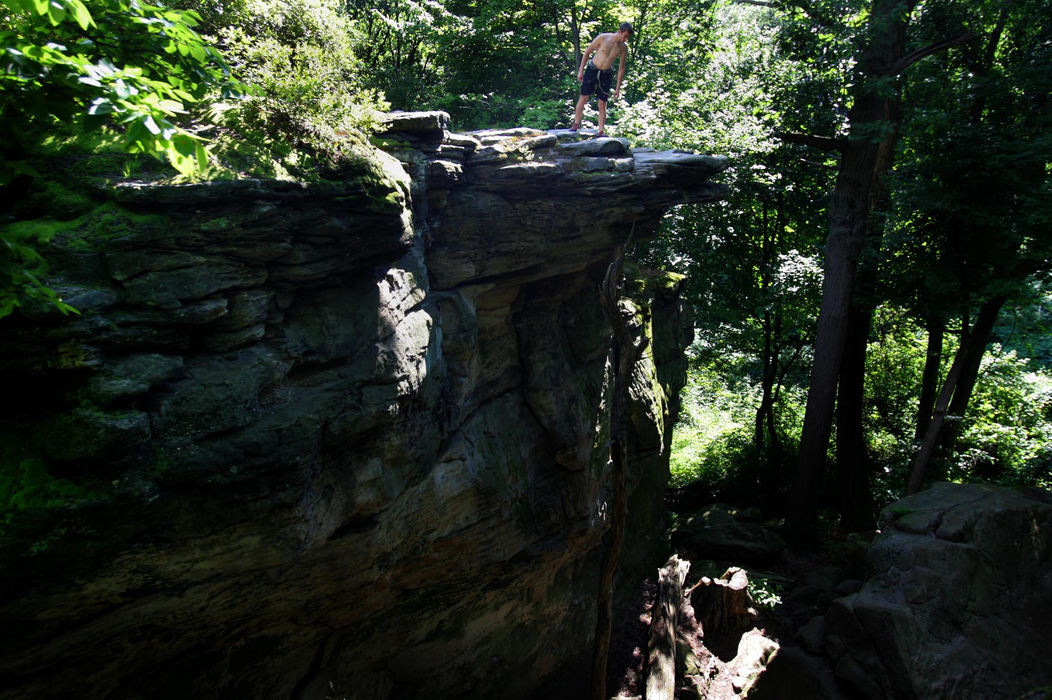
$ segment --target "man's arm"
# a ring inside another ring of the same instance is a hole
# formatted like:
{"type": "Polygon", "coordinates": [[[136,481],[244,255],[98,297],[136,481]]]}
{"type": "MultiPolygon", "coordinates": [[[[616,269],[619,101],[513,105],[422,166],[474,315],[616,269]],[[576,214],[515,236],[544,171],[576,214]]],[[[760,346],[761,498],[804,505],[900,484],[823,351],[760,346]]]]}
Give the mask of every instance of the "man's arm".
{"type": "Polygon", "coordinates": [[[620,93],[621,85],[625,71],[627,59],[627,48],[622,46],[619,63],[619,67],[616,86],[613,97],[617,99],[620,93]]]}
{"type": "Polygon", "coordinates": [[[601,35],[593,39],[583,52],[577,76],[578,82],[582,82],[584,69],[589,59],[599,48],[601,41],[601,35]]]}

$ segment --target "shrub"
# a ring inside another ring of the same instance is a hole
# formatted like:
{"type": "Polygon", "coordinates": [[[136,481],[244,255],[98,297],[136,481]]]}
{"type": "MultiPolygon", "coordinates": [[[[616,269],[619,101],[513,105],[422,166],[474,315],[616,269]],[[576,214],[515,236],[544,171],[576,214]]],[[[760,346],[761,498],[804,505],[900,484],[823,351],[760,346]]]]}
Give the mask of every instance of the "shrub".
{"type": "Polygon", "coordinates": [[[387,108],[380,95],[364,87],[361,68],[353,52],[352,27],[335,0],[248,0],[215,19],[216,41],[237,77],[253,87],[246,98],[218,106],[226,129],[219,135],[219,151],[234,167],[255,174],[280,176],[291,172],[302,177],[316,167],[324,169],[337,167],[366,143],[366,135],[375,124],[376,110],[387,108]]]}

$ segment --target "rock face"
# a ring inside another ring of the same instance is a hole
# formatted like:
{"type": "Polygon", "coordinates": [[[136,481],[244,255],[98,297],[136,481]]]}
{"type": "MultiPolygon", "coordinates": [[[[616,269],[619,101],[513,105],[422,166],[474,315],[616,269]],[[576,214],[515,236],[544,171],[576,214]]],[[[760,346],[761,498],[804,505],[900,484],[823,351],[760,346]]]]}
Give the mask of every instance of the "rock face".
{"type": "Polygon", "coordinates": [[[825,651],[834,662],[837,675],[871,698],[1015,698],[1052,685],[1052,668],[1047,661],[1052,628],[1052,505],[1007,489],[978,485],[940,484],[891,505],[881,514],[881,532],[867,556],[872,575],[859,592],[834,601],[825,618],[825,651]]]}
{"type": "MultiPolygon", "coordinates": [[[[716,199],[723,190],[706,180],[726,164],[705,156],[632,150],[624,140],[525,130],[454,134],[442,113],[393,115],[376,158],[336,183],[240,181],[183,186],[128,184],[107,188],[97,205],[74,220],[12,223],[43,246],[57,288],[81,316],[5,319],[0,328],[2,482],[7,508],[0,523],[0,698],[294,698],[535,697],[544,683],[572,697],[587,681],[600,546],[607,525],[610,338],[596,290],[614,247],[629,237],[646,238],[670,205],[716,199]]],[[[651,342],[631,385],[632,498],[624,578],[648,560],[645,542],[659,534],[671,428],[691,330],[673,278],[644,274],[627,284],[624,311],[651,342]]]]}

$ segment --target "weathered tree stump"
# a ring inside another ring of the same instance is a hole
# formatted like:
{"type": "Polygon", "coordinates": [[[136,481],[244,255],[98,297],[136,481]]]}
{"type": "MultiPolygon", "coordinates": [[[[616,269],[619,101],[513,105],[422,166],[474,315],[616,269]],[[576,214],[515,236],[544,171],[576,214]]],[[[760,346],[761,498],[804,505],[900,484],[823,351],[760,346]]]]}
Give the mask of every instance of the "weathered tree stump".
{"type": "Polygon", "coordinates": [[[747,588],[748,584],[747,571],[738,567],[731,567],[718,579],[703,577],[687,594],[691,598],[701,624],[706,647],[726,661],[733,657],[741,634],[753,626],[757,613],[751,606],[752,600],[747,588]]]}
{"type": "Polygon", "coordinates": [[[675,664],[678,611],[683,599],[683,585],[691,562],[679,559],[677,555],[673,555],[659,571],[658,592],[652,614],[649,643],[647,678],[645,697],[649,700],[673,700],[675,689],[675,664]]]}

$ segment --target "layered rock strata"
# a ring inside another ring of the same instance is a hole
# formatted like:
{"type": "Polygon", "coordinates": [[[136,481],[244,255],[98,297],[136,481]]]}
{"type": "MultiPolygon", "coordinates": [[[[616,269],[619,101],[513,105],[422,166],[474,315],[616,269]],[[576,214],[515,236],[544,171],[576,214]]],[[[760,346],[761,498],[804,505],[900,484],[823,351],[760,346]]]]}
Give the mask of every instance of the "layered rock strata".
{"type": "MultiPolygon", "coordinates": [[[[574,695],[586,681],[600,546],[607,526],[610,333],[596,290],[614,248],[628,237],[647,238],[670,205],[715,199],[723,189],[707,180],[726,163],[702,155],[632,149],[625,140],[526,130],[455,134],[442,113],[392,114],[379,151],[361,169],[333,182],[234,181],[175,186],[132,182],[106,188],[95,206],[68,220],[12,223],[43,246],[55,287],[82,315],[9,318],[0,324],[4,489],[8,502],[0,545],[0,697],[298,698],[535,697],[544,684],[574,695]]],[[[647,560],[646,540],[660,532],[669,440],[690,326],[672,277],[642,274],[627,284],[624,311],[651,342],[632,382],[629,566],[647,560]]]]}

